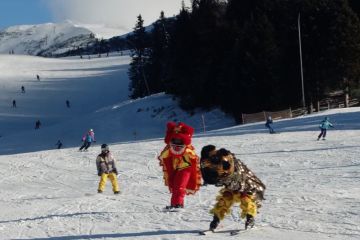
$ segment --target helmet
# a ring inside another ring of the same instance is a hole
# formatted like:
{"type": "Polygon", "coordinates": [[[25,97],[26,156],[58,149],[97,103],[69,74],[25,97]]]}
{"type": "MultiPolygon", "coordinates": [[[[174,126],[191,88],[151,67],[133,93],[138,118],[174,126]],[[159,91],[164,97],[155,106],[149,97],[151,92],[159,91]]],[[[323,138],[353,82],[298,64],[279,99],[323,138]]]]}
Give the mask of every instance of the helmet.
{"type": "Polygon", "coordinates": [[[93,129],[89,129],[89,132],[93,132],[93,129]]]}
{"type": "Polygon", "coordinates": [[[102,152],[109,151],[109,146],[106,144],[102,144],[101,146],[101,150],[102,152]]]}

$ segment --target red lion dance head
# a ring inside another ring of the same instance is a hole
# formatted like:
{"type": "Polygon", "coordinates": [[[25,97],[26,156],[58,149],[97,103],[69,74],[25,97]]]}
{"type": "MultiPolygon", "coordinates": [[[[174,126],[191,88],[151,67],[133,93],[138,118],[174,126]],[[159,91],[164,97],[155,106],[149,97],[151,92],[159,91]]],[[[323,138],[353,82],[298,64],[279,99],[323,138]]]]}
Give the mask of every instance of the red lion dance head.
{"type": "Polygon", "coordinates": [[[183,144],[187,145],[191,144],[191,139],[194,132],[194,129],[186,124],[181,122],[177,123],[173,122],[168,122],[167,124],[167,128],[166,135],[164,140],[166,144],[170,144],[171,140],[176,139],[182,140],[183,144]]]}

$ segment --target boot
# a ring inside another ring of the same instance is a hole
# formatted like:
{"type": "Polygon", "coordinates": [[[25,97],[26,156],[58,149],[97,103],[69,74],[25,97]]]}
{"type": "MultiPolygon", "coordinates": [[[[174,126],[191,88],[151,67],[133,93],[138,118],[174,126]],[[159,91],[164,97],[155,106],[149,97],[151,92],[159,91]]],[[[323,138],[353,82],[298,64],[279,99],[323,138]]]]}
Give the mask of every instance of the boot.
{"type": "Polygon", "coordinates": [[[212,231],[214,231],[217,227],[220,222],[220,220],[215,214],[211,223],[210,224],[210,228],[208,228],[212,231]]]}
{"type": "Polygon", "coordinates": [[[254,227],[255,221],[254,217],[248,214],[246,216],[245,228],[246,230],[249,226],[249,228],[253,228],[254,227]]]}

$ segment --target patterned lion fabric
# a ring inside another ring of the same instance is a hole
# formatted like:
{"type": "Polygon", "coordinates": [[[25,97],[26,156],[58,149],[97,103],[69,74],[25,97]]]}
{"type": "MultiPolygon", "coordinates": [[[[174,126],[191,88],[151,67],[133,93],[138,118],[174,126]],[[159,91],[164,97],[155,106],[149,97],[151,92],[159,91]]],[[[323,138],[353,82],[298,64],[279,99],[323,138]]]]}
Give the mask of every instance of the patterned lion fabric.
{"type": "Polygon", "coordinates": [[[241,161],[235,157],[235,155],[228,150],[223,148],[217,150],[214,145],[208,145],[203,147],[200,160],[201,166],[202,176],[205,184],[212,184],[219,187],[223,186],[225,188],[233,192],[237,192],[241,194],[251,195],[259,209],[261,206],[260,202],[264,199],[264,194],[266,187],[258,177],[241,161]]]}
{"type": "Polygon", "coordinates": [[[234,161],[235,170],[233,174],[227,176],[223,176],[223,177],[219,179],[219,183],[215,185],[222,185],[231,190],[236,191],[255,194],[255,198],[260,201],[264,199],[264,192],[266,188],[262,182],[245,164],[238,159],[235,158],[234,161]]]}

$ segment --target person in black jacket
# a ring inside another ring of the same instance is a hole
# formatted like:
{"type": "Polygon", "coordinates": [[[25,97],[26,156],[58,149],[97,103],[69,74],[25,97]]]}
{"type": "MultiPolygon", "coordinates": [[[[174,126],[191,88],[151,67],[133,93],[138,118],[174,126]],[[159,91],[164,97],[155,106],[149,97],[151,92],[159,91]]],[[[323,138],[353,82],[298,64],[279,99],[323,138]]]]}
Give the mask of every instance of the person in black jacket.
{"type": "Polygon", "coordinates": [[[271,134],[275,133],[274,129],[272,128],[271,124],[273,124],[273,121],[271,116],[268,116],[265,124],[265,127],[269,129],[269,133],[271,134]]]}

